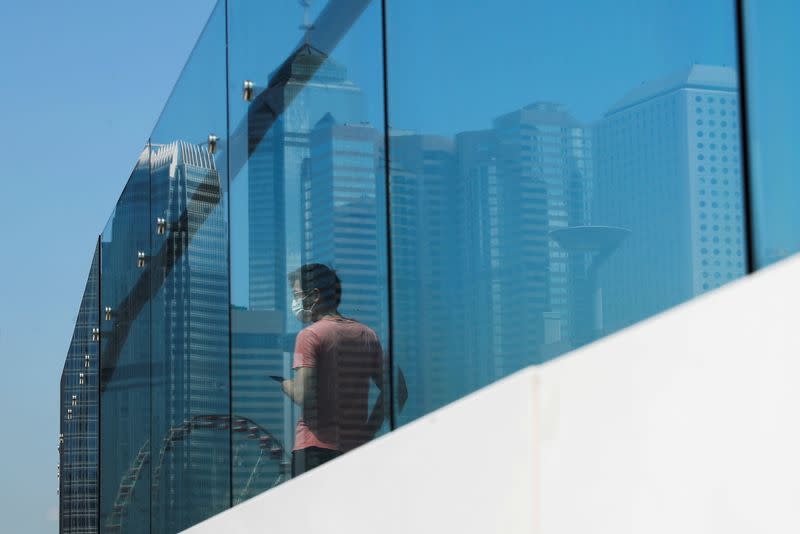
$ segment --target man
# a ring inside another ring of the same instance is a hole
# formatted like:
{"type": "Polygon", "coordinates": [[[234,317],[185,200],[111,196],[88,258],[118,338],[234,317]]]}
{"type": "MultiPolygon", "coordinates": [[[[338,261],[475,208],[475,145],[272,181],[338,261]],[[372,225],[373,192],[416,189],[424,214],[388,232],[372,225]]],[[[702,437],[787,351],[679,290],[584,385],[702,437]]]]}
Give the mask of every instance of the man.
{"type": "Polygon", "coordinates": [[[383,370],[383,356],[378,336],[373,330],[355,320],[343,317],[337,310],[341,301],[341,282],[333,270],[323,264],[307,264],[289,274],[289,281],[294,295],[292,309],[298,319],[309,325],[299,332],[296,339],[293,363],[295,378],[281,382],[283,390],[301,409],[301,416],[297,424],[292,460],[293,477],[301,474],[369,441],[382,426],[384,417],[383,370]],[[371,381],[380,389],[375,406],[369,411],[369,394],[371,381]]]}

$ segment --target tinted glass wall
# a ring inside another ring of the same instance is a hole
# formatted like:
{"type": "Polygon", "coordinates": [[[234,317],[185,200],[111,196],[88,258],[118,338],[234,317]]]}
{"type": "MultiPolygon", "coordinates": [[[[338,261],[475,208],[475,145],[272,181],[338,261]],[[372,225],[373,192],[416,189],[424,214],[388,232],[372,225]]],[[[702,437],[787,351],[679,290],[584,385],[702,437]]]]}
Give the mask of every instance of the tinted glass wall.
{"type": "Polygon", "coordinates": [[[229,3],[229,87],[231,206],[231,269],[232,411],[236,425],[234,429],[233,503],[239,502],[307,469],[296,451],[312,446],[336,453],[348,451],[379,433],[388,404],[382,353],[388,352],[388,302],[387,287],[383,91],[380,2],[333,0],[278,10],[273,2],[246,0],[229,3]],[[297,385],[310,370],[319,395],[314,408],[285,393],[278,377],[292,378],[297,385]],[[374,343],[356,343],[343,352],[332,339],[360,329],[361,335],[377,337],[374,343]],[[323,265],[310,274],[321,280],[295,286],[289,276],[305,265],[323,265]],[[324,269],[334,269],[340,282],[324,281],[324,269]],[[313,301],[315,289],[339,302],[313,301]],[[293,299],[305,308],[299,315],[292,310],[293,299]],[[363,422],[373,413],[375,421],[368,430],[363,422]]]}
{"type": "Polygon", "coordinates": [[[786,0],[765,2],[743,1],[749,120],[749,146],[756,262],[759,267],[768,265],[800,250],[800,212],[797,208],[797,200],[800,196],[800,181],[796,176],[800,158],[797,149],[798,134],[796,125],[800,114],[800,105],[797,101],[796,90],[800,82],[800,61],[794,52],[800,43],[795,23],[800,15],[800,4],[786,0]]]}
{"type": "Polygon", "coordinates": [[[394,340],[396,362],[409,379],[409,408],[401,420],[422,415],[510,372],[546,360],[728,282],[746,273],[734,6],[732,1],[571,2],[560,4],[511,0],[477,5],[409,0],[387,2],[388,73],[394,340]]]}
{"type": "Polygon", "coordinates": [[[541,363],[740,277],[748,271],[747,248],[755,245],[761,265],[793,249],[790,204],[771,200],[792,189],[771,177],[790,167],[785,142],[774,141],[786,117],[775,115],[773,87],[762,82],[781,66],[763,58],[769,8],[748,6],[746,24],[755,34],[748,48],[757,242],[747,240],[735,2],[572,2],[565,6],[506,0],[483,6],[452,2],[337,0],[293,3],[253,0],[218,2],[143,150],[103,233],[84,300],[94,313],[81,314],[62,383],[62,510],[72,492],[74,419],[67,419],[78,366],[99,361],[99,431],[99,446],[99,503],[94,528],[104,532],[177,532],[525,366],[541,363]],[[93,337],[86,320],[100,328],[93,337]]]}
{"type": "Polygon", "coordinates": [[[85,534],[97,532],[98,501],[97,496],[98,436],[98,347],[97,343],[100,253],[99,244],[95,249],[61,379],[59,454],[59,532],[65,534],[85,534]]]}
{"type": "Polygon", "coordinates": [[[150,148],[146,147],[142,153],[101,237],[100,403],[100,529],[105,532],[150,532],[151,443],[150,439],[151,417],[150,296],[150,200],[150,148]]]}
{"type": "Polygon", "coordinates": [[[216,5],[152,133],[150,169],[150,212],[148,228],[153,256],[149,261],[151,318],[150,329],[151,392],[152,414],[150,421],[151,467],[150,512],[153,532],[177,532],[229,507],[231,447],[228,420],[230,413],[227,221],[227,189],[225,51],[225,4],[216,5]]]}

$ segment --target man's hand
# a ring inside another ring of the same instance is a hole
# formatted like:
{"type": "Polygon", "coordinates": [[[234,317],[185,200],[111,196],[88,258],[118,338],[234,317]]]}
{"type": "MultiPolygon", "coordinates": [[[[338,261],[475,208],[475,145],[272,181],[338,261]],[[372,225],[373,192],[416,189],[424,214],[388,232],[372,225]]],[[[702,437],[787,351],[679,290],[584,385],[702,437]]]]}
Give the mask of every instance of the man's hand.
{"type": "Polygon", "coordinates": [[[284,379],[281,383],[281,388],[284,393],[291,398],[293,398],[293,392],[294,384],[292,379],[284,379]]]}
{"type": "Polygon", "coordinates": [[[281,383],[282,391],[298,405],[308,408],[316,407],[316,368],[301,367],[296,370],[296,374],[294,379],[286,379],[281,383]]]}

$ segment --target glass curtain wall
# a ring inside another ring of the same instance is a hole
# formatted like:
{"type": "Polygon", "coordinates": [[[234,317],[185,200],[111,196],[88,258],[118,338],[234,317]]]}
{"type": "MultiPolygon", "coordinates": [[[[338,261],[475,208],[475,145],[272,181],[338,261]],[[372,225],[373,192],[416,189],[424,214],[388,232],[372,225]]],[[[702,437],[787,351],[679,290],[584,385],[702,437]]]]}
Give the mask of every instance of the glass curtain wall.
{"type": "Polygon", "coordinates": [[[230,430],[227,157],[226,62],[225,3],[217,4],[167,103],[102,236],[101,385],[102,399],[101,502],[100,527],[103,532],[178,532],[230,506],[230,430]]]}
{"type": "Polygon", "coordinates": [[[152,319],[150,326],[151,390],[151,483],[150,510],[153,532],[178,532],[230,506],[230,428],[228,243],[225,12],[224,1],[215,7],[171,94],[151,135],[150,181],[150,216],[146,227],[152,243],[150,302],[152,319]]]}
{"type": "Polygon", "coordinates": [[[123,192],[102,234],[101,242],[100,393],[100,532],[150,533],[151,439],[150,282],[151,267],[150,226],[150,149],[148,145],[142,152],[123,192]]]}
{"type": "Polygon", "coordinates": [[[795,90],[800,84],[800,59],[792,52],[800,46],[800,37],[796,30],[796,22],[800,16],[800,4],[787,0],[764,2],[743,0],[748,105],[749,115],[749,148],[756,267],[767,266],[800,250],[800,212],[797,208],[797,200],[800,196],[800,182],[796,175],[800,162],[797,127],[800,109],[795,90]]]}
{"type": "MultiPolygon", "coordinates": [[[[99,252],[100,530],[104,532],[176,532],[264,491],[514,371],[548,360],[746,274],[735,7],[733,0],[625,2],[576,1],[565,4],[504,0],[488,5],[450,1],[340,0],[289,2],[230,0],[218,2],[101,236],[99,252]]],[[[71,402],[70,383],[64,379],[61,402],[71,402]]],[[[768,100],[754,89],[753,97],[763,111],[768,100]]]]}
{"type": "Polygon", "coordinates": [[[97,337],[99,298],[99,269],[100,253],[97,245],[94,252],[88,277],[61,379],[59,454],[59,491],[60,499],[59,532],[63,534],[86,534],[97,532],[97,513],[98,395],[98,350],[97,337]]]}
{"type": "Polygon", "coordinates": [[[242,0],[229,3],[229,103],[231,202],[231,303],[233,448],[233,504],[239,502],[369,440],[386,428],[388,401],[384,373],[388,344],[383,97],[380,1],[333,1],[295,4],[242,0]]]}
{"type": "Polygon", "coordinates": [[[386,1],[388,77],[393,331],[395,362],[409,377],[409,406],[398,422],[411,420],[511,372],[547,360],[746,274],[734,1],[729,0],[624,2],[575,1],[563,3],[504,0],[487,4],[450,1],[386,1]]]}

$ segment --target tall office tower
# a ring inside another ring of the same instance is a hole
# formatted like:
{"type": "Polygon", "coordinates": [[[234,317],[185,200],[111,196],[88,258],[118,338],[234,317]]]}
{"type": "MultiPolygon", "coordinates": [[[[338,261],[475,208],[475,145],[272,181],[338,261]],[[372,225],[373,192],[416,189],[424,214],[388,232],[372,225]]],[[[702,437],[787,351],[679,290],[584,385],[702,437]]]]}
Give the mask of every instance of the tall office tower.
{"type": "Polygon", "coordinates": [[[464,358],[474,374],[470,386],[474,388],[492,381],[503,374],[503,362],[500,350],[493,350],[494,317],[492,310],[499,308],[498,292],[492,290],[492,268],[497,259],[498,247],[497,235],[491,235],[490,228],[498,228],[499,220],[496,150],[494,130],[459,132],[455,139],[456,161],[459,179],[453,186],[457,192],[459,212],[458,217],[465,260],[461,264],[465,288],[471,288],[464,291],[464,325],[481,325],[480,328],[464,328],[464,358]]]}
{"type": "Polygon", "coordinates": [[[173,530],[180,530],[228,506],[229,434],[223,427],[207,424],[207,417],[227,416],[229,412],[229,365],[227,232],[220,180],[213,157],[205,147],[178,141],[154,149],[151,159],[151,180],[155,199],[164,199],[164,204],[153,203],[153,217],[164,217],[166,226],[159,253],[152,262],[153,285],[159,288],[151,301],[153,317],[163,317],[163,324],[152,324],[152,400],[151,455],[153,479],[151,494],[153,515],[173,530]]]}
{"type": "Polygon", "coordinates": [[[100,426],[103,438],[100,442],[100,526],[100,530],[107,532],[149,532],[150,485],[151,395],[150,372],[151,367],[150,294],[151,280],[146,258],[150,250],[152,225],[150,219],[150,148],[146,147],[141,154],[126,186],[103,233],[101,241],[101,307],[104,311],[100,318],[100,426]],[[140,267],[139,251],[144,254],[144,267],[140,267]]]}
{"type": "MultiPolygon", "coordinates": [[[[491,174],[487,174],[486,223],[479,238],[485,244],[491,259],[489,278],[481,290],[491,295],[492,323],[491,353],[498,373],[504,374],[536,362],[576,340],[576,312],[582,305],[582,289],[578,282],[585,270],[586,258],[581,254],[568,254],[549,234],[555,229],[586,225],[588,207],[587,198],[592,182],[591,133],[559,104],[539,102],[494,119],[492,136],[494,163],[491,174]]],[[[469,256],[480,256],[482,251],[472,251],[469,256]]]]}
{"type": "Polygon", "coordinates": [[[390,138],[391,176],[392,277],[395,290],[393,296],[393,334],[395,355],[408,355],[396,361],[413,386],[405,411],[400,414],[401,421],[410,420],[465,393],[472,373],[464,359],[464,295],[472,290],[464,285],[463,254],[460,236],[458,185],[452,138],[393,131],[390,138]]]}
{"type": "Polygon", "coordinates": [[[339,124],[332,114],[326,114],[310,132],[310,157],[303,176],[303,210],[304,216],[303,263],[323,263],[335,269],[342,282],[342,301],[340,310],[344,315],[360,321],[374,329],[384,341],[388,338],[386,321],[388,301],[384,280],[386,276],[385,253],[386,232],[383,169],[381,153],[382,135],[369,124],[339,124]]]}
{"type": "Polygon", "coordinates": [[[248,185],[249,199],[249,309],[268,310],[287,310],[286,299],[288,293],[287,272],[299,268],[303,227],[301,191],[302,168],[310,153],[309,131],[329,112],[340,121],[359,123],[366,120],[366,107],[361,89],[347,79],[347,69],[307,43],[289,57],[270,77],[268,87],[255,98],[248,112],[247,127],[249,159],[248,185]]]}
{"type": "Polygon", "coordinates": [[[232,379],[234,386],[232,393],[233,436],[232,481],[234,505],[268,489],[286,478],[290,470],[292,440],[294,436],[292,405],[283,392],[279,383],[268,377],[273,376],[289,376],[291,362],[280,348],[284,330],[284,314],[278,311],[252,310],[235,306],[231,311],[232,355],[232,379]]]}
{"type": "Polygon", "coordinates": [[[95,250],[77,319],[61,378],[59,457],[59,532],[65,534],[87,534],[97,532],[98,496],[97,478],[98,454],[98,344],[92,331],[99,326],[98,316],[99,304],[99,271],[100,251],[98,246],[95,250]]]}
{"type": "Polygon", "coordinates": [[[694,65],[684,71],[636,89],[610,109],[597,125],[596,163],[597,171],[593,223],[627,228],[631,233],[602,269],[600,282],[604,292],[605,330],[616,330],[745,274],[741,190],[740,143],[736,73],[732,68],[718,66],[694,65]]]}

